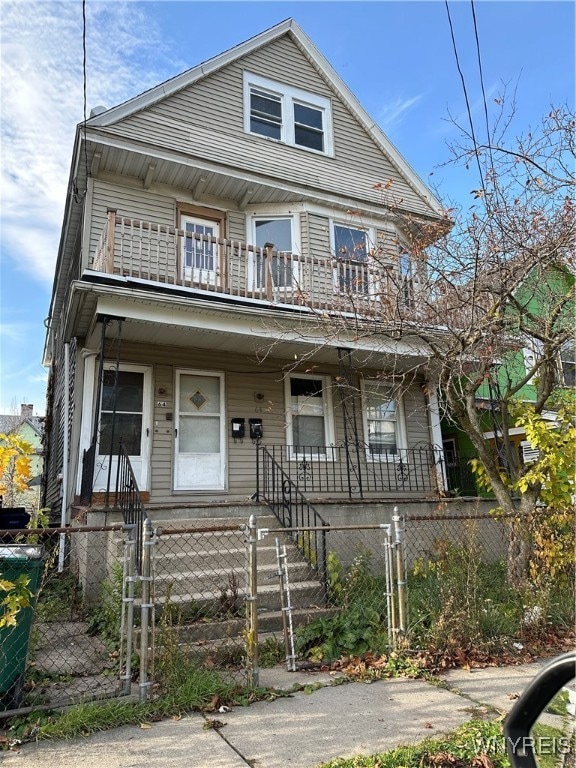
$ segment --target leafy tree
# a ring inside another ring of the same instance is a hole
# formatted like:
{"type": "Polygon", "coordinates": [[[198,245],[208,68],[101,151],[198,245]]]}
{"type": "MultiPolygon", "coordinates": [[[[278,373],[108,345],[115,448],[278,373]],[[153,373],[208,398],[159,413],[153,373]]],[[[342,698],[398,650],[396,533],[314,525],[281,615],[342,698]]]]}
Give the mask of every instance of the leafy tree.
{"type": "Polygon", "coordinates": [[[3,503],[7,506],[14,506],[18,492],[26,490],[31,476],[31,467],[30,456],[34,450],[32,445],[16,434],[10,433],[8,434],[0,434],[0,494],[3,498],[3,503]]]}
{"type": "MultiPolygon", "coordinates": [[[[520,587],[527,575],[531,539],[525,522],[540,500],[547,502],[556,479],[567,471],[557,446],[561,434],[565,453],[575,453],[574,433],[568,426],[575,411],[561,417],[558,428],[550,433],[545,414],[555,407],[554,396],[562,384],[559,355],[574,337],[574,265],[576,222],[573,194],[576,186],[575,116],[566,108],[552,109],[537,129],[509,143],[505,135],[512,116],[505,117],[503,103],[491,137],[481,146],[470,132],[463,131],[463,141],[453,148],[454,160],[476,168],[480,179],[469,210],[448,209],[442,221],[406,214],[391,181],[376,186],[409,247],[397,252],[397,269],[390,270],[391,250],[376,244],[369,255],[373,275],[386,275],[386,279],[374,279],[372,302],[366,302],[364,289],[350,281],[344,288],[349,307],[359,307],[355,312],[316,313],[323,335],[331,340],[346,338],[369,340],[373,349],[386,350],[389,366],[379,374],[401,388],[424,371],[430,390],[438,389],[444,411],[469,437],[477,453],[482,473],[510,522],[509,580],[520,587]],[[523,464],[509,429],[513,426],[524,426],[529,440],[535,439],[541,454],[536,464],[523,464]],[[394,358],[390,351],[399,339],[413,347],[418,364],[406,371],[406,357],[394,358]],[[521,411],[519,404],[529,387],[531,406],[521,411]],[[484,437],[489,429],[495,433],[494,443],[484,437]],[[403,260],[407,250],[411,261],[409,270],[403,260]]],[[[565,477],[560,488],[568,493],[565,477]]]]}

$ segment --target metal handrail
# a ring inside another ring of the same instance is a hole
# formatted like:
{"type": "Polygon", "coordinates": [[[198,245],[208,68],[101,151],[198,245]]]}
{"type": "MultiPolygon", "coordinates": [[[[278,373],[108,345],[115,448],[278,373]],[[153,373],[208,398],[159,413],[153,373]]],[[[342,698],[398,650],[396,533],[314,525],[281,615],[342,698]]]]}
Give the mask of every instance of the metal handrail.
{"type": "Polygon", "coordinates": [[[144,535],[144,524],[149,517],[145,509],[138,487],[134,472],[127,451],[120,440],[117,469],[116,488],[116,505],[121,512],[124,524],[134,526],[136,543],[135,554],[136,570],[139,575],[141,570],[144,535]]]}
{"type": "Polygon", "coordinates": [[[309,501],[270,453],[266,447],[257,444],[258,498],[268,506],[283,527],[293,529],[291,535],[299,551],[316,572],[323,586],[325,596],[328,590],[327,569],[326,529],[330,527],[322,516],[309,501]],[[263,478],[260,484],[260,473],[263,478]]]}

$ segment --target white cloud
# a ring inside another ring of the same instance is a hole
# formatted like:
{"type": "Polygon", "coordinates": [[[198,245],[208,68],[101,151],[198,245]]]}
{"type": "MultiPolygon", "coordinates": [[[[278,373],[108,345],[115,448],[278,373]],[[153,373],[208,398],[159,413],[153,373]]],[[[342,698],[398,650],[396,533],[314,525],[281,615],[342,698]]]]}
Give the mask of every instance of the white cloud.
{"type": "MultiPolygon", "coordinates": [[[[0,132],[2,147],[1,189],[2,193],[1,221],[4,258],[11,258],[19,269],[46,283],[51,284],[61,227],[75,126],[83,117],[82,50],[82,9],[80,3],[56,2],[4,2],[2,6],[1,61],[2,118],[0,132]]],[[[142,8],[132,3],[87,3],[87,111],[97,105],[112,106],[137,94],[178,71],[182,63],[173,61],[156,25],[142,8]]]]}
{"type": "Polygon", "coordinates": [[[11,342],[20,343],[25,341],[28,331],[29,326],[27,324],[5,323],[3,322],[0,326],[0,337],[1,337],[11,342]]]}
{"type": "Polygon", "coordinates": [[[378,122],[384,131],[388,131],[397,126],[405,116],[422,98],[424,94],[419,94],[413,97],[405,99],[399,97],[386,103],[381,109],[378,116],[378,122]]]}

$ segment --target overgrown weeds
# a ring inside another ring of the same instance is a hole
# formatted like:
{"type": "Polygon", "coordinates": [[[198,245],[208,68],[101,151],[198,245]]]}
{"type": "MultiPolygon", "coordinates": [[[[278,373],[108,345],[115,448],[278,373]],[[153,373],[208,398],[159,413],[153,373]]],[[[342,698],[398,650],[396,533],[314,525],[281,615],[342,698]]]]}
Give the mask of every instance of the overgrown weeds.
{"type": "MultiPolygon", "coordinates": [[[[323,764],[318,768],[400,768],[479,768],[510,768],[510,762],[507,756],[506,745],[500,720],[493,721],[471,720],[443,738],[431,738],[411,746],[402,746],[389,752],[372,755],[361,755],[350,758],[339,758],[323,764]]],[[[557,756],[545,753],[551,751],[545,747],[563,736],[560,730],[541,725],[536,725],[533,734],[537,748],[539,768],[556,768],[557,756]],[[538,749],[539,742],[543,745],[542,749],[538,749]]]]}
{"type": "Polygon", "coordinates": [[[89,617],[87,631],[88,635],[98,635],[109,651],[116,651],[120,644],[121,619],[123,590],[123,574],[122,567],[116,563],[113,568],[111,578],[103,582],[101,591],[100,600],[97,606],[93,608],[89,617]]]}
{"type": "Polygon", "coordinates": [[[315,620],[297,630],[296,653],[315,661],[331,661],[342,656],[358,656],[370,652],[377,654],[383,653],[389,646],[387,630],[387,605],[385,577],[375,572],[372,553],[363,547],[358,547],[351,565],[344,568],[335,553],[328,553],[328,575],[330,600],[335,609],[334,615],[315,620]]]}

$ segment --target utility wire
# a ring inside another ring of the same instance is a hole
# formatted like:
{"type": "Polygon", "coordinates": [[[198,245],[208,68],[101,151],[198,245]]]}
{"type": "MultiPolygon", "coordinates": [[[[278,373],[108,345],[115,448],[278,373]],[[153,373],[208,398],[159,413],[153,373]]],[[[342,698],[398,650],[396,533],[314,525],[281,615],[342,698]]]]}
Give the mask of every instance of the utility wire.
{"type": "Polygon", "coordinates": [[[87,190],[88,178],[88,159],[86,133],[87,133],[87,62],[86,39],[86,0],[82,0],[82,23],[83,27],[82,32],[83,64],[83,127],[84,145],[85,179],[86,188],[87,190]]]}
{"type": "Polygon", "coordinates": [[[486,202],[486,192],[483,174],[478,154],[478,143],[476,138],[472,116],[465,79],[461,68],[455,38],[448,0],[445,0],[445,5],[449,22],[452,44],[457,67],[460,77],[463,90],[473,144],[475,156],[479,174],[481,186],[483,191],[484,199],[486,202]]]}
{"type": "Polygon", "coordinates": [[[479,74],[483,101],[485,122],[487,146],[490,160],[490,167],[492,171],[494,170],[489,121],[487,102],[484,81],[483,71],[479,39],[478,29],[476,17],[474,0],[470,0],[475,37],[479,74]]]}

